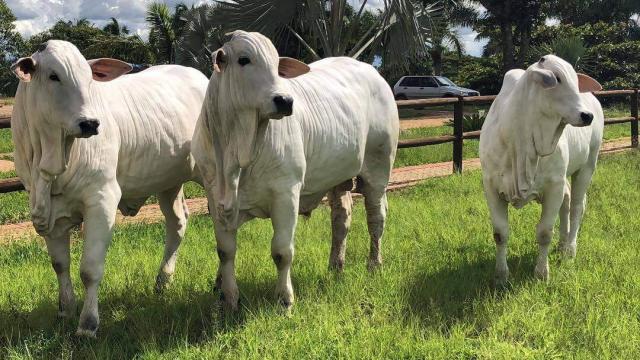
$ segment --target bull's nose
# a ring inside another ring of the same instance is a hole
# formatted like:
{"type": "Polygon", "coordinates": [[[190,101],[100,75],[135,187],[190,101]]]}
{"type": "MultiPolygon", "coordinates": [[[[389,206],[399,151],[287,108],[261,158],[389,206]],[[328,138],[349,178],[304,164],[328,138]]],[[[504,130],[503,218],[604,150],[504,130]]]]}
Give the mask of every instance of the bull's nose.
{"type": "Polygon", "coordinates": [[[98,133],[98,128],[100,124],[99,120],[93,119],[84,119],[79,122],[78,125],[81,131],[81,136],[84,137],[88,137],[99,134],[98,133]]]}
{"type": "Polygon", "coordinates": [[[585,125],[589,125],[592,123],[594,115],[592,113],[588,112],[581,112],[580,116],[582,121],[585,125]]]}
{"type": "Polygon", "coordinates": [[[273,98],[273,101],[276,106],[277,112],[286,116],[288,116],[292,114],[293,104],[293,98],[289,96],[284,96],[278,95],[273,98]]]}

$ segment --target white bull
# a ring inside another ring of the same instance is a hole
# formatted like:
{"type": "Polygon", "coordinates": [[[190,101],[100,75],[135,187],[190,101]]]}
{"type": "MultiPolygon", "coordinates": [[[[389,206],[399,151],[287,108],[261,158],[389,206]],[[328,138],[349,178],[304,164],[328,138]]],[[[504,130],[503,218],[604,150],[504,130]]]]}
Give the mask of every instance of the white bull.
{"type": "Polygon", "coordinates": [[[69,229],[84,221],[84,240],[80,271],[85,290],[85,299],[78,326],[77,335],[94,336],[99,324],[97,290],[103,274],[106,251],[111,240],[117,209],[126,215],[135,215],[150,195],[157,193],[161,209],[166,219],[166,245],[156,284],[157,290],[161,290],[174,272],[177,250],[185,231],[188,212],[183,197],[182,184],[194,178],[194,161],[190,153],[191,140],[207,85],[207,78],[196,70],[178,66],[158,66],[137,74],[119,77],[132,69],[129,64],[113,59],[86,60],[73,44],[52,40],[42,45],[32,57],[20,59],[12,68],[21,81],[16,95],[12,123],[16,170],[30,195],[32,219],[35,228],[45,239],[59,283],[59,315],[68,316],[75,313],[75,298],[70,277],[69,229]]]}
{"type": "Polygon", "coordinates": [[[542,203],[542,214],[536,230],[539,252],[535,269],[536,276],[542,279],[549,279],[548,252],[556,218],[560,213],[560,249],[566,256],[575,257],[577,236],[585,206],[586,193],[595,169],[603,133],[604,117],[600,102],[589,92],[600,90],[601,86],[597,81],[583,74],[577,74],[571,65],[556,56],[549,55],[542,58],[526,70],[513,70],[506,73],[501,91],[492,105],[482,129],[480,144],[480,158],[482,167],[484,190],[491,216],[496,246],[496,283],[501,286],[507,281],[508,273],[506,258],[509,233],[508,210],[509,202],[518,209],[533,199],[542,203]],[[566,177],[571,177],[571,184],[566,177]]]}
{"type": "Polygon", "coordinates": [[[253,218],[271,218],[274,233],[271,245],[271,254],[278,271],[276,294],[285,307],[290,307],[294,300],[290,271],[294,250],[294,234],[298,213],[308,213],[316,207],[327,192],[332,203],[332,224],[333,232],[330,267],[341,269],[344,263],[345,239],[350,224],[351,208],[351,179],[357,176],[361,178],[371,242],[369,265],[372,269],[381,263],[380,242],[383,232],[387,203],[385,194],[395,156],[399,130],[398,114],[391,89],[373,67],[349,58],[327,58],[309,66],[292,59],[280,58],[271,41],[260,34],[236,31],[231,40],[214,54],[214,70],[194,137],[193,151],[208,193],[214,220],[218,253],[220,261],[216,283],[221,290],[227,307],[237,310],[238,292],[234,271],[237,227],[253,218]]]}

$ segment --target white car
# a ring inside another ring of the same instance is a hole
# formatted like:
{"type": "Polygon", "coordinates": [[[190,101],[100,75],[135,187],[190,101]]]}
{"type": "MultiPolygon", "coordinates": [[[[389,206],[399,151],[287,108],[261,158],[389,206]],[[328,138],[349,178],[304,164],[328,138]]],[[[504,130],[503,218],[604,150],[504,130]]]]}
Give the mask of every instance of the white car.
{"type": "Polygon", "coordinates": [[[460,96],[480,96],[479,92],[475,90],[460,87],[447,78],[440,76],[403,76],[395,85],[393,89],[396,100],[403,100],[421,98],[434,98],[460,96]]]}

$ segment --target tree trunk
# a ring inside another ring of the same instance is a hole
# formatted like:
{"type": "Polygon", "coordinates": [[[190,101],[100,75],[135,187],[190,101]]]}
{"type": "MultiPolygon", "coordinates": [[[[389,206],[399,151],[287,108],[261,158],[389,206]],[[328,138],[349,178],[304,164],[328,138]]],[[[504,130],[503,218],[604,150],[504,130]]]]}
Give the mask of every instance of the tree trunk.
{"type": "Polygon", "coordinates": [[[520,32],[521,36],[520,48],[518,60],[518,67],[524,68],[527,61],[530,48],[531,30],[531,24],[527,21],[522,27],[520,32]]]}
{"type": "Polygon", "coordinates": [[[432,59],[432,60],[433,70],[432,68],[433,75],[440,76],[442,75],[442,51],[439,47],[438,49],[433,49],[430,51],[430,55],[432,59]]]}
{"type": "Polygon", "coordinates": [[[514,50],[513,35],[513,31],[511,22],[506,19],[502,19],[500,26],[501,28],[502,42],[503,68],[504,72],[512,69],[515,67],[514,50]]]}

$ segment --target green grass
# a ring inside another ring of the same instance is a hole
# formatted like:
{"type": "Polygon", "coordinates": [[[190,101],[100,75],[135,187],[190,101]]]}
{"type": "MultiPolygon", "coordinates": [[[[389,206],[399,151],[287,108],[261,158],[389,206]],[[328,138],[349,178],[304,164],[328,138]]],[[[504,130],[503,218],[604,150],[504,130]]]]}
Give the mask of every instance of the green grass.
{"type": "MultiPolygon", "coordinates": [[[[96,340],[76,339],[73,335],[78,320],[56,320],[57,282],[42,242],[27,240],[0,248],[0,358],[192,358],[356,358],[429,358],[452,359],[485,358],[576,358],[580,359],[637,358],[640,352],[640,266],[640,249],[637,244],[640,222],[630,220],[637,211],[640,154],[636,151],[603,157],[596,174],[579,241],[577,260],[561,262],[557,254],[551,254],[551,279],[547,284],[533,279],[536,250],[534,235],[540,206],[534,205],[511,213],[512,234],[509,257],[512,284],[506,292],[493,291],[494,248],[479,172],[430,180],[416,187],[389,195],[390,210],[383,246],[385,261],[382,271],[370,275],[365,268],[368,240],[362,203],[356,203],[344,274],[337,276],[326,270],[330,241],[329,211],[323,206],[307,221],[301,220],[297,230],[293,280],[298,300],[290,317],[284,316],[273,296],[275,269],[269,255],[270,223],[266,220],[253,221],[240,229],[236,276],[241,292],[241,311],[235,315],[222,316],[212,284],[217,263],[210,219],[196,216],[191,222],[180,255],[175,282],[162,297],[152,293],[154,278],[162,252],[162,225],[131,225],[118,228],[107,257],[106,274],[100,290],[102,324],[96,340]]],[[[77,274],[81,247],[80,240],[72,248],[74,285],[81,300],[83,295],[77,274]]]]}
{"type": "Polygon", "coordinates": [[[11,130],[9,129],[0,129],[0,154],[10,153],[14,151],[14,147],[12,141],[11,134],[11,130]]]}

